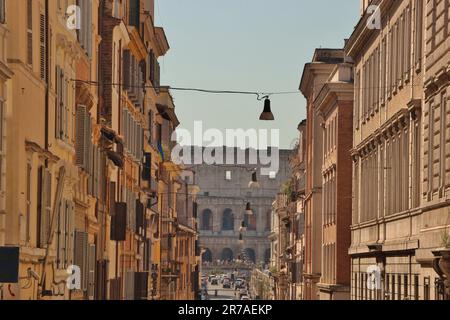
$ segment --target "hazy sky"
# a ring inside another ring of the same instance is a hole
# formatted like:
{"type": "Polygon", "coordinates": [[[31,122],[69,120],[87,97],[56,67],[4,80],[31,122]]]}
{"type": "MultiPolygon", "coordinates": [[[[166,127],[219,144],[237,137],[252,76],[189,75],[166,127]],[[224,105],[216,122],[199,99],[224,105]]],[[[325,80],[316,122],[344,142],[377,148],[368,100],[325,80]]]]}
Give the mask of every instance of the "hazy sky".
{"type": "MultiPolygon", "coordinates": [[[[167,55],[161,59],[161,84],[176,87],[191,87],[208,89],[264,92],[287,91],[297,91],[304,64],[310,61],[315,48],[339,48],[343,46],[344,39],[349,37],[359,18],[359,0],[179,0],[155,0],[156,24],[164,27],[171,47],[167,55]]],[[[280,129],[280,144],[282,148],[292,147],[297,137],[297,124],[305,118],[305,100],[301,94],[295,94],[271,97],[273,112],[277,121],[271,122],[262,122],[258,119],[264,105],[253,96],[235,95],[207,95],[198,93],[174,91],[175,104],[181,127],[193,131],[194,121],[202,120],[205,129],[216,128],[221,130],[238,128],[273,129],[280,129]]]]}

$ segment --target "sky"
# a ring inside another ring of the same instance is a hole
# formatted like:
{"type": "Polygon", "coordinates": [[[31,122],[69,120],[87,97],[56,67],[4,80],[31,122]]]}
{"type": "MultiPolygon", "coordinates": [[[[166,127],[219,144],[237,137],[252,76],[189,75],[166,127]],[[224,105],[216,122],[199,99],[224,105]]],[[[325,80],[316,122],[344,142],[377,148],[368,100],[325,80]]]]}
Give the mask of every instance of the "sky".
{"type": "MultiPolygon", "coordinates": [[[[164,28],[171,48],[165,57],[160,58],[161,68],[161,84],[176,87],[183,87],[222,90],[268,92],[297,92],[304,64],[311,60],[315,48],[342,48],[345,40],[350,36],[359,18],[359,0],[177,0],[155,0],[155,24],[164,28]]],[[[180,127],[193,133],[194,121],[202,121],[203,129],[216,128],[225,133],[225,129],[234,129],[279,130],[280,148],[293,148],[298,137],[297,125],[305,118],[305,98],[299,93],[272,96],[271,100],[275,121],[271,122],[258,121],[263,108],[263,102],[257,101],[256,96],[238,95],[216,95],[187,92],[173,91],[177,114],[181,123],[180,127]]]]}

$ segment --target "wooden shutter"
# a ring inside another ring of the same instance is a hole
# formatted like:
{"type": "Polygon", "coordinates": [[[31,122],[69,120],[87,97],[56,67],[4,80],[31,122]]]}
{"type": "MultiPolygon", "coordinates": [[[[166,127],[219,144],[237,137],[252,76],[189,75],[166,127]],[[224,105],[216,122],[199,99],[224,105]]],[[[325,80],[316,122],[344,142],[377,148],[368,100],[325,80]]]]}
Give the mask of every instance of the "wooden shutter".
{"type": "Polygon", "coordinates": [[[80,268],[81,274],[81,291],[87,291],[88,285],[88,274],[89,276],[88,267],[88,233],[80,231],[75,231],[74,244],[74,264],[80,268]]]}
{"type": "Polygon", "coordinates": [[[125,275],[125,299],[128,300],[134,300],[135,298],[134,293],[135,295],[135,272],[133,271],[127,271],[125,275]]]}
{"type": "Polygon", "coordinates": [[[60,111],[61,97],[62,88],[60,74],[60,67],[56,65],[56,96],[55,117],[55,137],[58,138],[60,137],[61,127],[61,116],[62,116],[60,111]]]}
{"type": "Polygon", "coordinates": [[[73,259],[74,237],[74,227],[75,223],[74,204],[72,201],[68,201],[67,205],[66,216],[66,248],[65,252],[66,256],[66,267],[67,267],[72,264],[73,264],[73,259]]]}
{"type": "Polygon", "coordinates": [[[91,243],[88,247],[88,294],[89,300],[93,300],[95,296],[95,276],[96,262],[97,264],[96,257],[96,245],[92,244],[91,243]]]}
{"type": "Polygon", "coordinates": [[[111,218],[111,229],[110,236],[111,240],[116,241],[125,241],[126,239],[127,214],[127,205],[125,202],[115,203],[115,214],[111,218]]]}
{"type": "Polygon", "coordinates": [[[85,126],[87,125],[86,118],[87,111],[86,107],[82,105],[78,105],[76,112],[76,140],[75,144],[76,156],[76,164],[82,168],[86,169],[86,152],[85,150],[86,146],[86,139],[85,135],[87,131],[86,132],[85,126]]]}
{"type": "Polygon", "coordinates": [[[40,22],[39,20],[40,26],[40,74],[40,78],[45,81],[46,75],[47,64],[46,57],[46,18],[44,14],[40,14],[40,22]]]}
{"type": "Polygon", "coordinates": [[[62,97],[61,101],[62,103],[61,108],[62,118],[61,131],[61,135],[60,139],[66,141],[68,141],[68,124],[69,118],[68,120],[69,115],[68,108],[68,84],[63,69],[61,69],[61,75],[62,93],[62,97]]]}
{"type": "Polygon", "coordinates": [[[47,248],[47,242],[49,237],[50,223],[50,215],[52,194],[51,193],[51,174],[48,170],[43,171],[42,184],[42,190],[41,194],[42,198],[41,201],[40,224],[40,248],[47,248]]]}
{"type": "Polygon", "coordinates": [[[86,13],[85,20],[87,21],[85,26],[87,34],[86,37],[86,50],[89,57],[93,56],[92,55],[92,1],[90,0],[86,0],[86,13]]]}
{"type": "Polygon", "coordinates": [[[135,230],[136,234],[143,236],[144,234],[144,207],[140,200],[138,199],[136,199],[135,204],[136,209],[135,212],[136,213],[135,230]]]}
{"type": "Polygon", "coordinates": [[[122,67],[123,69],[123,86],[124,90],[130,90],[130,86],[131,84],[130,80],[131,76],[130,70],[131,62],[131,55],[130,50],[124,50],[123,55],[122,67]]]}
{"type": "Polygon", "coordinates": [[[148,273],[146,272],[136,272],[134,275],[135,279],[134,290],[134,299],[137,300],[147,300],[148,294],[148,273]]]}
{"type": "Polygon", "coordinates": [[[140,21],[140,0],[130,0],[129,3],[129,24],[139,29],[140,21]]]}
{"type": "Polygon", "coordinates": [[[142,174],[142,179],[146,181],[150,181],[151,179],[151,153],[145,153],[144,156],[144,160],[142,174]]]}
{"type": "Polygon", "coordinates": [[[66,210],[65,212],[66,206],[66,202],[64,199],[60,202],[57,214],[57,225],[56,230],[57,250],[56,255],[57,253],[56,261],[58,270],[59,269],[63,269],[64,267],[64,261],[65,259],[64,254],[65,230],[65,226],[66,210]]]}
{"type": "Polygon", "coordinates": [[[116,183],[114,182],[110,182],[109,185],[109,213],[111,216],[115,215],[116,194],[116,183]]]}
{"type": "Polygon", "coordinates": [[[30,65],[34,64],[33,63],[33,1],[31,0],[27,0],[27,63],[30,65]]]}

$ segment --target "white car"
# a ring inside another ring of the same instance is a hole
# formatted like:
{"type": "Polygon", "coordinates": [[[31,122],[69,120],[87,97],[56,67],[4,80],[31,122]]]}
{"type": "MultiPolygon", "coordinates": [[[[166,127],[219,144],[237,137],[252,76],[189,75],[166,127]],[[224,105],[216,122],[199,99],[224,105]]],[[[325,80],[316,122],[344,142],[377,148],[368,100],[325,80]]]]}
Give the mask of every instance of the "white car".
{"type": "Polygon", "coordinates": [[[241,298],[241,300],[252,300],[248,297],[250,296],[244,295],[242,295],[241,298]]]}

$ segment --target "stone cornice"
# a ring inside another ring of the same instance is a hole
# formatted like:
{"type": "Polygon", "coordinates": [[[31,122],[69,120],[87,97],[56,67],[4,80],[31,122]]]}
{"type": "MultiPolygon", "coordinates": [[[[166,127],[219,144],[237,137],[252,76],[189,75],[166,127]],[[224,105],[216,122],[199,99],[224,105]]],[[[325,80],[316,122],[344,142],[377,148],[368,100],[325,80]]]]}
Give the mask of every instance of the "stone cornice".
{"type": "Polygon", "coordinates": [[[353,157],[358,156],[362,156],[372,149],[375,146],[385,140],[394,135],[399,131],[406,126],[409,120],[409,116],[410,112],[408,108],[402,108],[379,128],[370,135],[365,139],[358,144],[351,152],[353,157]]]}

